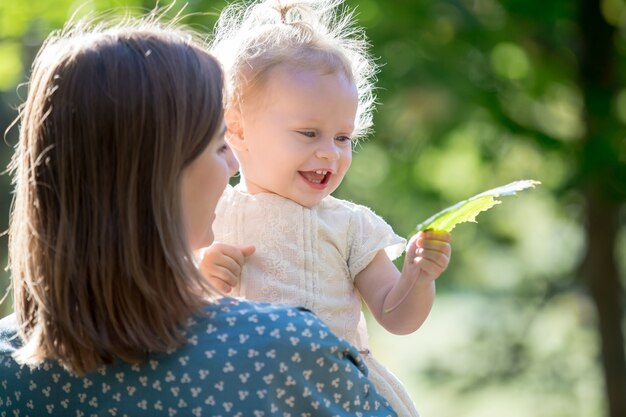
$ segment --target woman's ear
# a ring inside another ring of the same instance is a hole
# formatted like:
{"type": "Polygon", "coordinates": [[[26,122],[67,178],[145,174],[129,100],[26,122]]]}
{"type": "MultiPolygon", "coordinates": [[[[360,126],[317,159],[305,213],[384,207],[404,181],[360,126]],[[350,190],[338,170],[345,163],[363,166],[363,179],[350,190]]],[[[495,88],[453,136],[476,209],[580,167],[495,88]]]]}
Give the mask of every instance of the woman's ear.
{"type": "Polygon", "coordinates": [[[244,138],[243,120],[240,108],[230,107],[225,110],[224,119],[226,124],[227,132],[226,136],[229,144],[235,151],[245,151],[247,148],[247,144],[244,138]]]}

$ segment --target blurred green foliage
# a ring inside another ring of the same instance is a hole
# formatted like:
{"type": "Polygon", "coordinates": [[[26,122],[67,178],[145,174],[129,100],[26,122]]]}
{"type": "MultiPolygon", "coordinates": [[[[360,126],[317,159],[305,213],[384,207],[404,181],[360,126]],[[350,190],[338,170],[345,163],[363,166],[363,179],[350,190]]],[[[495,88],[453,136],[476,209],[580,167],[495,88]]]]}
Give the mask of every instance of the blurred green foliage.
{"type": "MultiPolygon", "coordinates": [[[[406,382],[424,416],[496,416],[583,417],[617,416],[605,393],[602,347],[609,343],[598,327],[598,298],[590,297],[583,267],[593,247],[588,234],[596,225],[589,215],[591,202],[607,202],[618,221],[607,239],[608,260],[617,264],[617,293],[612,294],[619,306],[626,274],[626,79],[626,3],[622,0],[587,1],[489,0],[348,0],[366,31],[380,66],[375,133],[357,146],[354,162],[337,196],[368,205],[388,220],[401,236],[410,233],[418,222],[451,204],[486,189],[526,177],[542,181],[541,187],[514,197],[480,217],[478,225],[464,224],[454,229],[452,265],[438,282],[438,300],[425,326],[414,334],[406,337],[388,336],[372,322],[373,351],[406,382]],[[586,7],[597,6],[610,39],[589,52],[586,7]],[[593,82],[594,57],[606,52],[612,57],[608,87],[593,82]]],[[[0,127],[9,127],[26,92],[27,69],[44,37],[71,17],[125,6],[138,13],[154,6],[152,1],[107,1],[31,0],[30,2],[0,1],[0,127]]],[[[209,32],[224,1],[190,0],[185,7],[186,22],[209,32]]],[[[6,231],[11,194],[9,175],[0,176],[0,230],[6,231]]],[[[0,165],[5,168],[17,140],[17,126],[12,127],[0,145],[0,165]]],[[[0,236],[0,258],[5,266],[7,235],[0,236]]],[[[9,285],[8,271],[0,277],[0,292],[9,285]]],[[[0,317],[10,312],[10,301],[0,305],[0,317]]],[[[618,341],[623,351],[623,332],[616,332],[618,341]]]]}

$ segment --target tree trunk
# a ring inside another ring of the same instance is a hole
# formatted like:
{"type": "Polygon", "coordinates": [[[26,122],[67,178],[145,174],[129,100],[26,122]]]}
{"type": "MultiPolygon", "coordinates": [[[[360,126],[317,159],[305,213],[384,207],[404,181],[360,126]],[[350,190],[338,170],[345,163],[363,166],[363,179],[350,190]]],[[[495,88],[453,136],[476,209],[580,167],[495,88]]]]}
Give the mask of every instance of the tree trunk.
{"type": "Polygon", "coordinates": [[[604,375],[609,417],[626,417],[626,360],[624,354],[624,341],[622,329],[622,315],[623,307],[621,301],[622,291],[619,274],[614,255],[616,238],[619,228],[619,206],[605,201],[594,192],[589,192],[586,197],[587,201],[587,223],[586,228],[588,249],[583,269],[583,273],[597,310],[598,328],[601,341],[601,358],[604,375]]]}
{"type": "Polygon", "coordinates": [[[615,75],[614,28],[609,25],[602,15],[599,0],[582,0],[579,20],[582,46],[580,64],[580,80],[585,98],[587,136],[581,149],[581,173],[586,203],[586,224],[587,254],[581,269],[581,273],[596,307],[600,342],[601,361],[604,377],[609,417],[626,417],[626,362],[622,324],[623,307],[622,302],[623,290],[615,257],[617,236],[620,227],[619,212],[622,199],[621,190],[615,189],[615,168],[619,169],[619,162],[612,142],[617,128],[612,117],[611,104],[613,96],[619,90],[615,75]]]}

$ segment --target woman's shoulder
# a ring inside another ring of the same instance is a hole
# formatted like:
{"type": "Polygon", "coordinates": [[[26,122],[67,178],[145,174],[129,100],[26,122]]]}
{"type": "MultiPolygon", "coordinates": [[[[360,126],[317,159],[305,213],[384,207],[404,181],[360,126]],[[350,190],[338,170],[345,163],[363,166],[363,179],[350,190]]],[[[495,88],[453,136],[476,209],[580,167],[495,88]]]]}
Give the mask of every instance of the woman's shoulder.
{"type": "Polygon", "coordinates": [[[215,357],[224,356],[239,350],[246,351],[250,349],[259,351],[289,354],[302,349],[308,350],[311,346],[320,347],[350,349],[346,342],[334,335],[324,323],[310,311],[303,307],[295,307],[272,303],[258,302],[232,298],[224,298],[216,303],[208,305],[188,328],[191,336],[198,346],[211,346],[215,357]]]}
{"type": "Polygon", "coordinates": [[[0,319],[0,363],[4,357],[13,353],[18,346],[19,340],[17,323],[15,314],[12,314],[0,319]]]}
{"type": "MultiPolygon", "coordinates": [[[[208,305],[190,320],[185,329],[186,343],[178,349],[168,352],[150,354],[143,363],[134,365],[118,361],[80,377],[67,373],[55,362],[47,362],[35,369],[21,368],[11,361],[0,367],[0,387],[11,387],[10,391],[0,389],[0,407],[25,415],[47,415],[59,410],[69,410],[87,415],[94,413],[126,414],[139,416],[154,415],[155,410],[178,409],[182,407],[208,415],[263,415],[273,411],[291,411],[294,406],[311,415],[358,415],[360,410],[367,410],[368,415],[393,415],[382,397],[373,391],[357,351],[345,341],[333,335],[321,321],[304,308],[248,301],[226,297],[208,305]],[[322,386],[325,391],[324,402],[319,401],[315,393],[322,386]]],[[[15,323],[10,319],[3,322],[3,339],[15,334],[15,323]]]]}
{"type": "Polygon", "coordinates": [[[246,328],[254,330],[257,334],[261,333],[262,326],[277,328],[287,325],[291,328],[297,324],[303,327],[311,327],[324,326],[309,310],[303,307],[296,307],[273,303],[261,302],[229,297],[224,297],[218,301],[207,305],[194,319],[209,324],[213,327],[222,326],[226,329],[231,328],[238,332],[242,332],[246,328]]]}
{"type": "MultiPolygon", "coordinates": [[[[16,314],[12,314],[0,319],[0,387],[12,386],[18,388],[16,381],[19,376],[21,367],[15,360],[13,355],[22,344],[18,329],[16,314]]],[[[0,411],[2,408],[2,404],[6,399],[0,394],[0,411]]],[[[1,387],[0,393],[3,391],[1,387]]]]}

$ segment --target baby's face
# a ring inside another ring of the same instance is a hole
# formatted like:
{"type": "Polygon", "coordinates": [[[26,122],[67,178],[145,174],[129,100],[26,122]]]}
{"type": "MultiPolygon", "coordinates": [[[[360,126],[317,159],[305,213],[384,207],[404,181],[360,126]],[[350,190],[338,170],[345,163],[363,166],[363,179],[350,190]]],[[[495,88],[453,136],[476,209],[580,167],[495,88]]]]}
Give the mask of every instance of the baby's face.
{"type": "Polygon", "coordinates": [[[319,71],[298,69],[285,65],[280,65],[269,71],[265,81],[251,100],[245,101],[241,113],[241,122],[244,147],[236,150],[241,166],[241,172],[249,193],[267,192],[277,194],[310,208],[318,203],[338,187],[350,166],[352,158],[352,147],[351,136],[353,132],[358,102],[357,90],[353,82],[341,73],[324,74],[319,71]]]}

